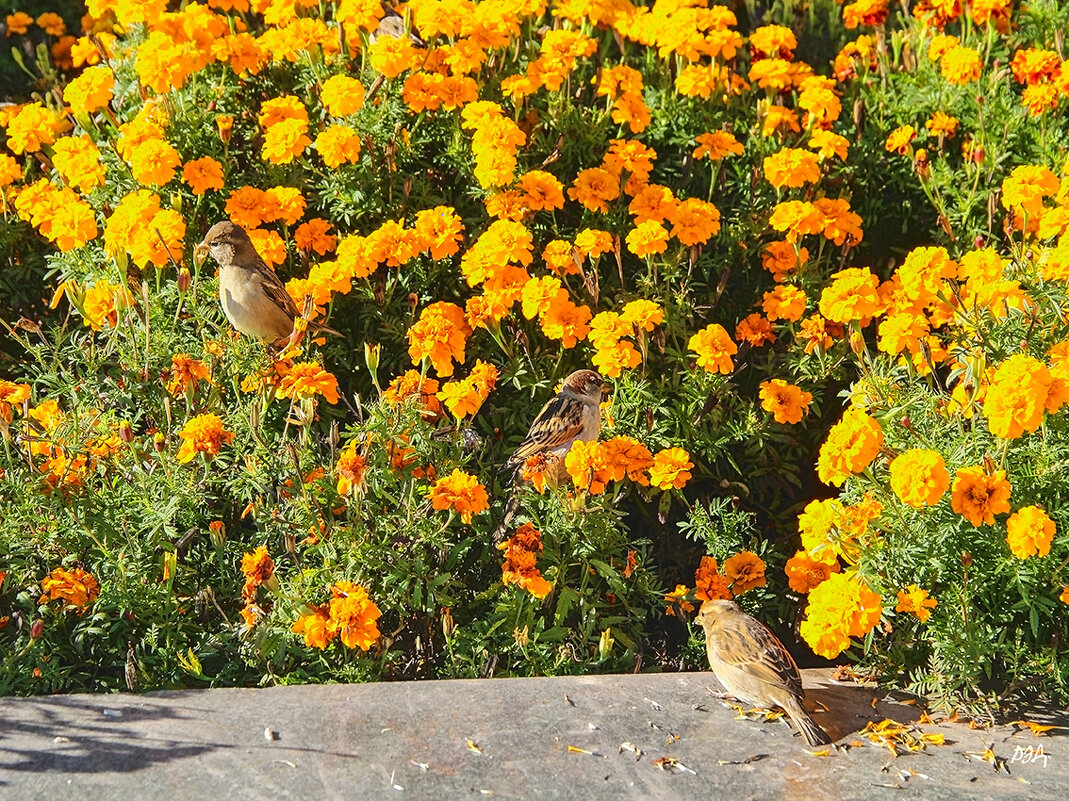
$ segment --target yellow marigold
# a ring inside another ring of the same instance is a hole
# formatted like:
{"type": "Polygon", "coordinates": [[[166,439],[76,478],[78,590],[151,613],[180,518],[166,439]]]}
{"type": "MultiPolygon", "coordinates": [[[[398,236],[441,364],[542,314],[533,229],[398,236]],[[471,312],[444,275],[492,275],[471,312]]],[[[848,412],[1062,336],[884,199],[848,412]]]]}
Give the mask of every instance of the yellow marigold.
{"type": "Polygon", "coordinates": [[[463,523],[470,523],[474,514],[484,512],[489,508],[487,492],[475,477],[456,468],[451,475],[438,479],[431,489],[430,494],[433,508],[440,510],[452,508],[460,514],[463,523]]]}
{"type": "Polygon", "coordinates": [[[952,138],[957,131],[959,124],[959,120],[941,111],[936,111],[932,116],[925,124],[926,129],[934,135],[948,138],[952,138]]]}
{"type": "Polygon", "coordinates": [[[459,363],[464,361],[464,354],[467,341],[472,332],[463,309],[451,303],[440,301],[430,305],[423,310],[419,319],[408,331],[409,353],[414,365],[418,365],[424,358],[429,358],[441,378],[453,375],[453,359],[459,363]]]}
{"type": "Polygon", "coordinates": [[[988,474],[982,465],[957,469],[953,486],[952,505],[954,512],[962,515],[977,527],[982,523],[993,524],[995,515],[1011,511],[1009,501],[1011,490],[1010,484],[1006,479],[1006,471],[1000,469],[993,474],[988,474]]]}
{"type": "Polygon", "coordinates": [[[642,359],[641,355],[630,341],[623,340],[604,343],[596,346],[597,350],[591,358],[591,362],[596,370],[605,377],[616,378],[626,369],[632,369],[640,364],[642,359]]]}
{"type": "Polygon", "coordinates": [[[316,136],[315,146],[327,167],[336,168],[345,163],[359,163],[361,149],[360,138],[356,131],[344,125],[330,125],[316,136]]]}
{"type": "Polygon", "coordinates": [[[916,129],[911,125],[906,125],[898,127],[889,135],[885,143],[885,149],[889,152],[893,151],[903,155],[907,154],[912,148],[911,143],[915,137],[916,133],[916,129]]]}
{"type": "Polygon", "coordinates": [[[332,597],[329,604],[329,615],[328,628],[341,638],[343,644],[350,648],[358,648],[367,651],[379,637],[380,633],[376,622],[381,614],[377,606],[369,597],[365,589],[351,582],[341,581],[331,587],[332,597]]]}
{"type": "Polygon", "coordinates": [[[1043,198],[1057,193],[1060,185],[1056,176],[1046,166],[1026,165],[1019,165],[1002,182],[1001,204],[1007,209],[1023,212],[1033,219],[1038,218],[1043,212],[1043,198]]]}
{"type": "Polygon", "coordinates": [[[363,104],[365,92],[363,85],[355,79],[344,75],[336,75],[324,81],[320,94],[321,99],[328,112],[333,116],[340,117],[349,116],[359,110],[363,104]]]}
{"type": "Polygon", "coordinates": [[[878,292],[879,280],[868,268],[848,268],[831,275],[831,284],[822,291],[819,307],[822,315],[829,320],[844,324],[856,320],[864,322],[878,313],[882,306],[878,292]]]}
{"type": "Polygon", "coordinates": [[[840,572],[840,565],[830,550],[825,552],[831,554],[831,560],[814,558],[806,550],[799,550],[786,562],[785,569],[789,586],[793,591],[803,594],[807,594],[822,583],[832,574],[840,572]]]}
{"type": "Polygon", "coordinates": [[[784,148],[776,153],[764,159],[763,166],[765,177],[772,185],[778,189],[785,187],[797,188],[809,183],[816,183],[820,178],[820,170],[817,155],[806,150],[793,148],[784,148]]]}
{"type": "Polygon", "coordinates": [[[940,66],[943,77],[951,84],[965,84],[979,80],[982,69],[982,64],[979,53],[975,50],[960,45],[952,48],[945,53],[940,62],[940,66]]]}
{"type": "Polygon", "coordinates": [[[330,625],[330,616],[328,606],[307,605],[308,612],[301,614],[291,627],[291,632],[303,635],[306,645],[321,650],[325,650],[338,634],[330,625]]]}
{"type": "Polygon", "coordinates": [[[1056,531],[1055,523],[1043,510],[1036,506],[1028,506],[1020,509],[1007,519],[1007,542],[1013,555],[1022,561],[1032,555],[1047,556],[1056,531]]]}
{"type": "Polygon", "coordinates": [[[910,584],[907,588],[898,590],[896,611],[912,613],[922,622],[927,622],[931,614],[930,610],[936,607],[938,603],[936,599],[929,597],[928,591],[910,584]]]}
{"type": "Polygon", "coordinates": [[[847,409],[839,423],[834,425],[820,450],[818,460],[818,475],[824,483],[841,486],[849,476],[866,468],[877,456],[884,442],[882,430],[878,422],[858,407],[851,406],[847,409]]]}
{"type": "Polygon", "coordinates": [[[74,114],[90,114],[104,107],[110,102],[113,96],[114,78],[110,68],[106,66],[95,66],[87,69],[67,84],[63,90],[64,98],[74,114]]]}
{"type": "Polygon", "coordinates": [[[737,596],[757,587],[761,587],[766,585],[765,564],[756,553],[748,551],[743,551],[725,560],[723,567],[725,578],[730,582],[732,593],[737,596]]]}
{"type": "Polygon", "coordinates": [[[804,235],[823,233],[826,223],[825,215],[811,202],[792,200],[778,203],[775,207],[768,223],[773,229],[784,233],[787,241],[793,244],[800,237],[804,235]]]}
{"type": "Polygon", "coordinates": [[[138,145],[129,153],[128,160],[135,180],[144,185],[162,186],[170,182],[181,163],[180,157],[176,149],[167,141],[160,139],[150,139],[138,145]]]}
{"type": "Polygon", "coordinates": [[[717,560],[710,556],[703,556],[695,573],[695,598],[702,601],[719,599],[730,600],[732,595],[727,578],[719,572],[717,560]]]}
{"type": "Polygon", "coordinates": [[[990,431],[997,436],[1009,439],[1020,437],[1024,432],[1034,432],[1042,422],[1049,392],[1053,378],[1048,368],[1041,362],[1025,354],[1016,354],[1003,362],[997,367],[984,398],[983,409],[990,431]]]}
{"type": "Polygon", "coordinates": [[[187,421],[179,433],[179,437],[184,441],[177,455],[179,463],[186,463],[192,460],[197,453],[203,453],[209,458],[218,455],[222,445],[230,443],[234,437],[234,433],[226,430],[221,419],[216,414],[206,413],[194,417],[187,421]]]}
{"type": "Polygon", "coordinates": [[[633,325],[637,329],[649,332],[653,331],[654,327],[661,324],[664,318],[664,311],[662,307],[653,301],[645,299],[637,299],[626,304],[621,312],[620,319],[626,323],[633,325]]]}
{"type": "Polygon", "coordinates": [[[772,414],[777,423],[798,423],[807,412],[812,399],[811,393],[804,391],[799,387],[791,384],[781,379],[772,379],[761,383],[759,393],[763,409],[772,414]]]}
{"type": "Polygon", "coordinates": [[[697,364],[710,372],[717,372],[727,375],[731,374],[735,368],[731,358],[739,351],[737,347],[721,324],[713,323],[691,336],[688,345],[689,349],[698,354],[697,364]]]}
{"type": "Polygon", "coordinates": [[[925,449],[911,449],[898,455],[890,464],[890,480],[891,488],[902,501],[913,507],[920,507],[937,504],[949,486],[949,476],[942,456],[937,452],[925,449]]]}
{"type": "Polygon", "coordinates": [[[565,467],[577,489],[593,494],[599,494],[604,492],[606,484],[613,479],[612,465],[607,463],[601,444],[595,441],[589,442],[577,441],[572,444],[565,458],[565,467]]]}
{"type": "Polygon", "coordinates": [[[543,550],[541,534],[531,523],[525,523],[517,529],[507,542],[499,546],[505,553],[505,558],[502,568],[502,580],[504,585],[515,584],[526,590],[539,599],[543,598],[552,590],[552,586],[541,574],[537,566],[537,557],[543,550]]]}
{"type": "Polygon", "coordinates": [[[334,375],[324,370],[320,364],[313,362],[302,362],[287,368],[278,385],[277,391],[280,397],[298,400],[306,400],[311,399],[321,394],[328,403],[336,404],[339,400],[337,379],[334,375]]]}
{"type": "Polygon", "coordinates": [[[664,596],[666,607],[666,615],[677,616],[682,617],[684,614],[692,612],[694,608],[693,604],[686,600],[685,596],[689,593],[689,588],[685,585],[679,584],[672,592],[664,596]]]}
{"type": "Polygon", "coordinates": [[[673,488],[682,489],[693,475],[689,472],[694,466],[687,451],[677,446],[659,451],[653,458],[653,463],[649,471],[649,480],[652,485],[666,491],[673,488]]]}
{"type": "Polygon", "coordinates": [[[835,658],[850,645],[850,637],[863,637],[878,623],[883,611],[880,596],[869,589],[857,576],[838,573],[832,573],[828,578],[810,592],[805,617],[800,626],[800,634],[813,651],[819,655],[829,659],[835,658]]]}
{"type": "Polygon", "coordinates": [[[479,360],[468,378],[447,383],[436,395],[458,420],[478,412],[489,393],[495,386],[498,375],[498,371],[494,366],[479,360]]]}
{"type": "Polygon", "coordinates": [[[95,577],[81,568],[76,568],[69,570],[62,568],[57,568],[41,581],[41,587],[43,594],[40,600],[43,603],[55,600],[63,600],[68,605],[83,610],[98,598],[100,589],[99,584],[95,577]]]}
{"type": "Polygon", "coordinates": [[[421,58],[420,53],[407,36],[398,38],[387,36],[379,36],[371,45],[368,51],[369,62],[374,69],[382,74],[387,78],[393,78],[416,65],[421,58]]]}
{"type": "Polygon", "coordinates": [[[585,305],[577,305],[568,299],[560,300],[559,297],[542,316],[540,322],[543,333],[551,339],[559,340],[564,348],[573,348],[581,340],[586,338],[590,330],[588,324],[592,316],[590,308],[585,305]]]}
{"type": "Polygon", "coordinates": [[[37,102],[23,105],[19,110],[7,123],[7,145],[14,154],[18,155],[40,151],[43,146],[52,144],[56,137],[56,119],[53,113],[37,102]]]}

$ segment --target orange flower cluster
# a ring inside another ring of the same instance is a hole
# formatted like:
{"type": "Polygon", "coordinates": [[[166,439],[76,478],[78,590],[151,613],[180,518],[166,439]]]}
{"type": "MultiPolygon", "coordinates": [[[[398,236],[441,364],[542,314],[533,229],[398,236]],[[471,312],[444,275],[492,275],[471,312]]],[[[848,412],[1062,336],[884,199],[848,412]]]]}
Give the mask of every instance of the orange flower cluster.
{"type": "Polygon", "coordinates": [[[183,242],[186,231],[185,221],[176,210],[162,208],[159,196],[145,188],[122,197],[107,221],[104,238],[104,246],[109,254],[125,263],[125,254],[129,253],[135,264],[143,269],[150,264],[160,269],[173,260],[180,265],[183,259],[183,242]]]}
{"type": "Polygon", "coordinates": [[[833,426],[819,452],[817,468],[820,480],[826,483],[841,486],[849,476],[865,469],[875,459],[884,443],[883,433],[879,423],[860,408],[853,406],[847,409],[839,423],[833,426]]]}
{"type": "Polygon", "coordinates": [[[473,131],[472,148],[475,159],[474,175],[483,188],[506,186],[512,182],[516,165],[516,152],[528,139],[521,129],[507,116],[498,104],[481,100],[467,104],[462,111],[463,127],[473,131]]]}
{"type": "Polygon", "coordinates": [[[255,602],[258,587],[265,584],[271,584],[277,589],[277,578],[273,582],[274,572],[274,563],[265,546],[258,546],[254,551],[243,554],[241,561],[241,571],[245,578],[242,593],[242,599],[247,607],[255,602]]]}
{"type": "Polygon", "coordinates": [[[920,588],[915,585],[910,585],[904,589],[898,590],[896,610],[913,614],[922,622],[927,622],[931,614],[931,610],[937,606],[938,602],[935,598],[931,598],[927,590],[920,588]]]}
{"type": "Polygon", "coordinates": [[[14,199],[14,208],[19,218],[32,224],[44,238],[55,243],[61,251],[66,252],[79,248],[97,237],[98,231],[95,214],[91,206],[70,189],[55,187],[44,178],[16,192],[14,199]]]}
{"type": "Polygon", "coordinates": [[[809,593],[805,619],[801,622],[799,630],[802,637],[815,653],[829,659],[835,658],[850,645],[850,637],[863,637],[878,623],[883,611],[880,595],[870,590],[860,577],[852,574],[833,573],[809,593]]]}
{"type": "Polygon", "coordinates": [[[346,647],[367,651],[381,635],[376,622],[382,614],[364,588],[348,581],[339,581],[330,587],[332,597],[328,604],[322,606],[306,605],[307,612],[302,613],[291,627],[291,632],[304,635],[306,645],[323,651],[339,636],[346,647]]]}
{"type": "Polygon", "coordinates": [[[358,451],[359,443],[357,439],[352,439],[340,453],[335,470],[337,477],[337,493],[341,496],[346,496],[354,490],[361,491],[364,484],[367,467],[366,461],[362,454],[358,451]]]}
{"type": "Polygon", "coordinates": [[[689,472],[694,466],[687,451],[677,446],[659,451],[653,458],[653,462],[649,469],[649,483],[666,492],[671,489],[682,489],[693,475],[689,472]]]}
{"type": "Polygon", "coordinates": [[[462,364],[467,340],[472,332],[463,309],[454,304],[438,300],[423,310],[418,321],[408,330],[409,352],[413,365],[419,365],[422,360],[429,359],[440,377],[447,377],[453,374],[453,360],[462,364]]]}
{"type": "Polygon", "coordinates": [[[82,612],[99,597],[100,589],[99,584],[94,576],[81,568],[70,570],[63,568],[56,568],[41,581],[42,596],[40,600],[42,604],[56,600],[62,600],[68,606],[82,612]]]}
{"type": "Polygon", "coordinates": [[[759,394],[762,404],[762,408],[773,415],[776,423],[798,423],[808,411],[809,405],[812,400],[812,394],[781,379],[773,379],[761,383],[759,394]]]}
{"type": "Polygon", "coordinates": [[[508,541],[497,546],[505,552],[505,560],[502,566],[502,580],[505,585],[516,584],[541,600],[552,590],[552,586],[541,574],[537,566],[537,557],[543,552],[542,534],[529,523],[525,523],[517,529],[508,541]]]}
{"type": "Polygon", "coordinates": [[[574,442],[565,457],[565,466],[576,488],[594,495],[603,493],[608,482],[622,480],[626,477],[643,486],[649,486],[647,472],[654,464],[651,452],[638,441],[626,436],[618,436],[608,441],[574,442]]]}
{"type": "Polygon", "coordinates": [[[174,397],[195,391],[197,381],[205,381],[211,384],[210,371],[207,365],[201,361],[192,358],[187,354],[182,353],[172,356],[172,366],[166,382],[167,391],[174,397]]]}
{"type": "MultiPolygon", "coordinates": [[[[591,361],[601,375],[612,378],[618,377],[623,370],[633,368],[642,362],[642,357],[631,342],[623,338],[632,336],[638,338],[641,348],[645,351],[645,335],[664,321],[664,310],[652,301],[640,299],[627,303],[620,313],[609,311],[599,313],[591,320],[588,338],[596,349],[591,361]]],[[[549,278],[542,280],[554,281],[558,279],[549,278]]]]}
{"type": "Polygon", "coordinates": [[[330,373],[325,371],[320,364],[313,362],[303,362],[290,366],[285,366],[281,373],[281,379],[278,384],[277,390],[280,397],[301,401],[313,399],[320,394],[328,403],[336,404],[339,400],[337,379],[330,373]]]}
{"type": "Polygon", "coordinates": [[[913,449],[897,455],[890,465],[890,483],[893,490],[900,500],[914,507],[935,506],[949,487],[950,481],[943,457],[935,451],[924,449],[913,449]]]}

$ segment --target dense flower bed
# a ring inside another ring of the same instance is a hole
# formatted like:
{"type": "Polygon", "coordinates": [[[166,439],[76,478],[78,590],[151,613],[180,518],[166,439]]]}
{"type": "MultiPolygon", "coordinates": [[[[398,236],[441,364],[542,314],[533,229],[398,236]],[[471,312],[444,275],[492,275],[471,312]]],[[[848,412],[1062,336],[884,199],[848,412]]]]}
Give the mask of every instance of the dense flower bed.
{"type": "Polygon", "coordinates": [[[1069,394],[1069,174],[1065,165],[1069,69],[1060,53],[1069,13],[1053,0],[763,3],[412,0],[388,13],[379,2],[89,0],[80,19],[58,7],[7,15],[5,33],[33,85],[1,109],[0,199],[8,264],[23,277],[11,292],[13,359],[0,386],[4,514],[0,527],[0,692],[428,676],[531,674],[701,665],[701,643],[688,621],[696,599],[731,597],[786,632],[799,616],[797,653],[863,661],[887,679],[958,702],[1029,685],[1065,694],[1069,675],[1069,518],[1063,505],[1069,394]],[[328,323],[341,337],[310,334],[279,351],[234,333],[220,311],[214,265],[193,256],[210,225],[226,218],[244,227],[309,323],[328,323]],[[563,377],[588,366],[608,380],[598,441],[576,444],[560,463],[528,460],[514,488],[500,469],[563,377]],[[515,497],[519,509],[498,549],[491,537],[515,497]]]}

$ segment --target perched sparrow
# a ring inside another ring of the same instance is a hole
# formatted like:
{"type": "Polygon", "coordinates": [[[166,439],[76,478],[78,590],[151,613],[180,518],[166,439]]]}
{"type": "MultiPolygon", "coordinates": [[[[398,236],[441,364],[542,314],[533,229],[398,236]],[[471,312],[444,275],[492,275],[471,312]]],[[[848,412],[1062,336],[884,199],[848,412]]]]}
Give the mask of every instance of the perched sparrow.
{"type": "MultiPolygon", "coordinates": [[[[398,39],[406,35],[406,22],[405,17],[388,5],[383,4],[384,16],[380,19],[378,27],[368,35],[369,42],[373,43],[382,36],[387,36],[398,39]]],[[[409,28],[407,36],[417,48],[426,48],[426,43],[413,28],[409,28]]]]}
{"type": "Polygon", "coordinates": [[[705,632],[708,658],[712,670],[726,690],[741,701],[762,708],[780,707],[785,711],[810,746],[829,744],[831,740],[825,731],[815,723],[799,701],[805,695],[796,663],[780,641],[767,627],[740,609],[734,602],[726,600],[711,600],[704,602],[697,617],[705,632]]]}
{"type": "MultiPolygon", "coordinates": [[[[513,481],[527,459],[539,455],[553,457],[557,462],[555,469],[560,470],[566,455],[575,441],[589,442],[597,438],[600,427],[600,405],[604,383],[600,375],[594,371],[584,369],[572,373],[563,382],[561,391],[546,403],[535,419],[526,438],[503,466],[508,481],[513,481]]],[[[492,534],[495,543],[505,540],[508,526],[520,506],[521,497],[515,490],[505,505],[502,520],[492,534]]]]}
{"type": "MultiPolygon", "coordinates": [[[[209,254],[219,263],[219,292],[221,305],[229,321],[239,332],[275,343],[290,337],[294,330],[294,320],[301,315],[277,274],[267,266],[257,253],[247,233],[242,227],[230,222],[221,222],[214,225],[194,251],[195,258],[202,260],[209,254]]],[[[340,333],[322,324],[309,322],[308,329],[334,334],[340,333]]]]}
{"type": "Polygon", "coordinates": [[[519,469],[528,458],[540,454],[553,455],[563,459],[575,441],[589,442],[597,438],[600,427],[600,404],[604,382],[600,375],[592,370],[579,370],[571,374],[564,380],[561,391],[546,403],[535,419],[526,438],[503,466],[506,471],[519,469]]]}

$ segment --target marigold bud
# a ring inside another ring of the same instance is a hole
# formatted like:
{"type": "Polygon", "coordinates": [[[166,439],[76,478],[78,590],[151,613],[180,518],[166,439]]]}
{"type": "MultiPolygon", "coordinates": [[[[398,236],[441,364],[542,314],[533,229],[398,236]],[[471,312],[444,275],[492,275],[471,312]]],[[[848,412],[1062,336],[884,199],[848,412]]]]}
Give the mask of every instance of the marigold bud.
{"type": "Polygon", "coordinates": [[[124,420],[119,423],[118,431],[120,439],[126,444],[130,444],[134,438],[134,434],[131,423],[127,420],[124,420]]]}
{"type": "Polygon", "coordinates": [[[30,635],[32,640],[40,639],[43,635],[45,628],[45,622],[41,619],[36,619],[33,623],[30,630],[30,635]]]}
{"type": "Polygon", "coordinates": [[[182,267],[179,271],[176,282],[177,284],[178,291],[183,294],[189,290],[192,278],[190,272],[187,267],[182,267]]]}

